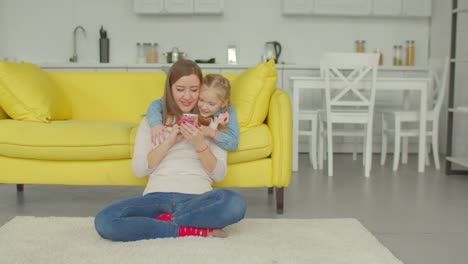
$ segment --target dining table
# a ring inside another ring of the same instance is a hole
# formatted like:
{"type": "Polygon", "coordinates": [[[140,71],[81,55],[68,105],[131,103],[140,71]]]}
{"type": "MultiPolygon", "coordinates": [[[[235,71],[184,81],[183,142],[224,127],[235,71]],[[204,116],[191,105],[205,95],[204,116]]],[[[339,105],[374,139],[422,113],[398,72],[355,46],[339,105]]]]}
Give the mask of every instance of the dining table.
{"type": "MultiPolygon", "coordinates": [[[[419,96],[419,110],[420,114],[418,144],[418,172],[422,173],[425,169],[426,137],[427,115],[427,98],[431,84],[431,79],[423,77],[378,77],[376,81],[376,91],[377,95],[381,91],[392,91],[396,92],[409,91],[416,91],[419,96]]],[[[301,91],[309,89],[320,89],[324,90],[326,86],[324,77],[306,76],[290,76],[292,97],[293,133],[293,162],[292,167],[293,171],[298,171],[299,137],[299,131],[300,95],[301,91]]],[[[370,87],[371,83],[370,79],[364,79],[360,85],[363,87],[370,87]]],[[[330,84],[333,88],[333,81],[338,84],[339,80],[335,80],[330,80],[330,84]]]]}

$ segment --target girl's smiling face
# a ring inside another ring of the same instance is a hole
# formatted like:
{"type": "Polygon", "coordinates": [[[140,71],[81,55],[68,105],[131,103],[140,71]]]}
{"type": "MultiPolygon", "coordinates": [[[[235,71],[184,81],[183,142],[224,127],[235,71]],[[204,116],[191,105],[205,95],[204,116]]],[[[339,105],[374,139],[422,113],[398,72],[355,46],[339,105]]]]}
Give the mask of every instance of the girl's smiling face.
{"type": "Polygon", "coordinates": [[[190,75],[184,76],[178,80],[171,86],[173,98],[175,102],[179,108],[182,112],[191,112],[195,106],[199,98],[200,92],[199,93],[200,87],[200,81],[194,73],[190,75]]]}
{"type": "Polygon", "coordinates": [[[214,116],[215,113],[218,112],[221,108],[226,106],[226,103],[224,102],[220,99],[220,95],[216,92],[216,88],[211,88],[204,86],[203,87],[200,92],[199,98],[198,105],[199,110],[202,117],[207,117],[214,116]]]}

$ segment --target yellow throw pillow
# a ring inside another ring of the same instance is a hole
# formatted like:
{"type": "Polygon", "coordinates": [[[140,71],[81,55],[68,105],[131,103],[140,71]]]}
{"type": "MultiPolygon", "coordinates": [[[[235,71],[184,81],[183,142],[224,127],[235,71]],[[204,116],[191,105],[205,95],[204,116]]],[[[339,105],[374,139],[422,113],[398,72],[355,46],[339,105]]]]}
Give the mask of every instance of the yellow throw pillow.
{"type": "Polygon", "coordinates": [[[236,107],[238,123],[240,127],[251,127],[259,125],[263,123],[267,115],[271,95],[272,95],[276,87],[277,77],[277,73],[273,59],[269,61],[258,65],[243,72],[235,79],[231,83],[231,102],[236,107]]]}
{"type": "Polygon", "coordinates": [[[48,122],[51,120],[61,120],[71,118],[71,107],[62,90],[49,78],[48,74],[37,66],[29,63],[15,63],[0,61],[0,105],[7,114],[13,119],[40,122],[48,122]]]}

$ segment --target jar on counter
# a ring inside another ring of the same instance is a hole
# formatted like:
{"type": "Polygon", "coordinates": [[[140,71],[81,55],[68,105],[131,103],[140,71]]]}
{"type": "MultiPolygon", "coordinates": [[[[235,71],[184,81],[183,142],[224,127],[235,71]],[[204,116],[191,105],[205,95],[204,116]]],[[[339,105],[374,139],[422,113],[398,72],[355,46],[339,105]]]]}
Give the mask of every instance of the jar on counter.
{"type": "Polygon", "coordinates": [[[356,46],[355,48],[355,52],[360,53],[364,53],[365,51],[365,40],[356,40],[355,42],[356,46]]]}
{"type": "Polygon", "coordinates": [[[151,43],[147,42],[149,43],[144,43],[146,58],[146,63],[157,63],[158,59],[158,43],[151,43]]]}
{"type": "Polygon", "coordinates": [[[147,63],[157,63],[158,61],[158,43],[154,43],[150,44],[149,50],[147,54],[147,63]]]}
{"type": "Polygon", "coordinates": [[[401,66],[403,64],[402,55],[403,50],[402,45],[394,45],[393,63],[394,66],[401,66]]]}
{"type": "Polygon", "coordinates": [[[137,41],[136,47],[137,45],[137,53],[136,62],[139,64],[146,63],[146,57],[144,48],[142,43],[138,42],[137,41]]]}

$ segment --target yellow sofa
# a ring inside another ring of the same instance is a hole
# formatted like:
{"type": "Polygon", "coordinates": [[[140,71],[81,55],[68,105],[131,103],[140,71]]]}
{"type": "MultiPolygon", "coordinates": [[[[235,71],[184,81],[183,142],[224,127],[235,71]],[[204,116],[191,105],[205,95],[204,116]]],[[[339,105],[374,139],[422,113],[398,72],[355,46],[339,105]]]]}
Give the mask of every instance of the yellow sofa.
{"type": "MultiPolygon", "coordinates": [[[[133,174],[131,168],[131,158],[136,128],[151,101],[162,96],[166,75],[161,73],[99,72],[44,72],[47,78],[64,93],[70,112],[69,116],[62,114],[61,118],[42,121],[27,121],[28,118],[11,118],[11,105],[5,108],[5,100],[0,99],[0,183],[17,184],[18,191],[23,191],[23,184],[102,185],[117,185],[124,186],[145,185],[147,179],[137,179],[133,174]]],[[[239,147],[237,151],[228,153],[228,174],[223,181],[214,187],[268,187],[270,194],[275,188],[277,213],[283,213],[284,187],[289,186],[291,175],[291,108],[289,96],[282,89],[263,87],[276,84],[276,69],[273,78],[268,78],[275,66],[270,63],[265,63],[239,74],[225,74],[232,82],[232,102],[236,106],[240,127],[239,147]]],[[[9,93],[14,93],[16,89],[12,81],[9,93]]],[[[2,75],[0,67],[0,87],[2,84],[2,75]]],[[[7,86],[9,82],[3,81],[3,87],[7,86]]]]}

